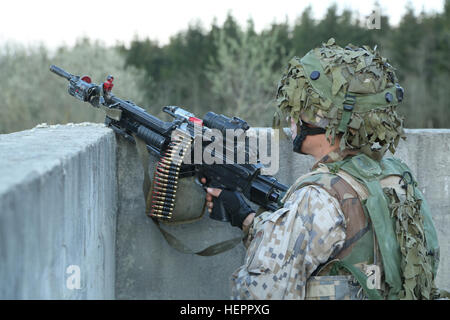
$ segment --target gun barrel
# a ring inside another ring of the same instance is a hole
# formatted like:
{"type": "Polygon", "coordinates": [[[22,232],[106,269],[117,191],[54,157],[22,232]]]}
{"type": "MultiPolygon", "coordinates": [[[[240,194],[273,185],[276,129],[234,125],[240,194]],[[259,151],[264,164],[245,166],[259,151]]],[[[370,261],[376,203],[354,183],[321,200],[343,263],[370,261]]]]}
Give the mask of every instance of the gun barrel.
{"type": "Polygon", "coordinates": [[[65,78],[69,81],[72,76],[72,75],[64,70],[54,65],[51,65],[50,67],[50,71],[56,74],[61,77],[65,78]]]}

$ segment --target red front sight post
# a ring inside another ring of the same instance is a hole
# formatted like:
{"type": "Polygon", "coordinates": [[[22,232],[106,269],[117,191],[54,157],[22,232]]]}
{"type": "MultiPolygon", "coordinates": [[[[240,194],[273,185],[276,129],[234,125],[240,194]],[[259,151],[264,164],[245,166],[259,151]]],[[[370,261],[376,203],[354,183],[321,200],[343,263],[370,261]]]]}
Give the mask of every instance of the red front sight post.
{"type": "Polygon", "coordinates": [[[110,92],[112,89],[114,85],[113,83],[114,77],[110,75],[108,75],[105,82],[103,84],[103,91],[106,92],[110,92]]]}

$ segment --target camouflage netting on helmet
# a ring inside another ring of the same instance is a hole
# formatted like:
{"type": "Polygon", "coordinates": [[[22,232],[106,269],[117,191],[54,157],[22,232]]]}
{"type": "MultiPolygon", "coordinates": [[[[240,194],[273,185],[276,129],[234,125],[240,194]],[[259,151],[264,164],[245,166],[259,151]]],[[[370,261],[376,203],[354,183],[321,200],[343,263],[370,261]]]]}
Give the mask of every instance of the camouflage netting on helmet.
{"type": "Polygon", "coordinates": [[[365,46],[361,48],[350,44],[343,48],[335,44],[332,37],[327,43],[318,48],[313,49],[302,58],[295,57],[289,62],[287,71],[282,77],[278,85],[277,96],[277,101],[279,109],[274,118],[274,127],[280,127],[280,120],[289,117],[309,123],[326,129],[327,139],[334,144],[336,135],[341,134],[340,149],[360,149],[369,156],[376,159],[380,159],[388,149],[394,153],[401,137],[405,138],[403,128],[403,121],[396,112],[396,107],[403,98],[403,89],[398,85],[394,69],[377,51],[365,46]]]}

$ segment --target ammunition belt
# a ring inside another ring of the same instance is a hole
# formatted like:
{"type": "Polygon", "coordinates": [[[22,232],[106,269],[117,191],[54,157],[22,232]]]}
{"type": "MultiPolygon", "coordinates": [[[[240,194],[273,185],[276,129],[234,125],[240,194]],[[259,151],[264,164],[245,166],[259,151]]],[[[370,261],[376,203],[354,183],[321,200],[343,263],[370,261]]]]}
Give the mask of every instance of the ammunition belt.
{"type": "Polygon", "coordinates": [[[151,204],[150,216],[162,219],[170,219],[175,205],[177,187],[180,169],[186,150],[191,146],[191,139],[185,139],[181,136],[179,136],[171,142],[168,148],[157,164],[154,171],[152,197],[151,204]]]}

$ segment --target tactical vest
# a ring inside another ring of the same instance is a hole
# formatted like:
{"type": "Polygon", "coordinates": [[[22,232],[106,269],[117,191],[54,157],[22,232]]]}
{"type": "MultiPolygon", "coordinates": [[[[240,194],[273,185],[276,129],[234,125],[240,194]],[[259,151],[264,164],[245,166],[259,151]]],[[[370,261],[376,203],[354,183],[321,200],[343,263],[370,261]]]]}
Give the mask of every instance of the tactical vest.
{"type": "Polygon", "coordinates": [[[307,282],[307,298],[318,299],[355,299],[363,297],[373,299],[431,299],[437,295],[434,283],[439,261],[439,248],[436,231],[432,220],[430,210],[407,165],[397,158],[386,158],[378,162],[363,154],[359,154],[341,161],[322,165],[318,169],[299,178],[288,191],[283,200],[287,199],[295,190],[308,185],[318,185],[338,200],[346,221],[346,238],[342,249],[332,255],[327,263],[320,267],[307,282]],[[360,294],[363,289],[364,295],[360,294]]]}

